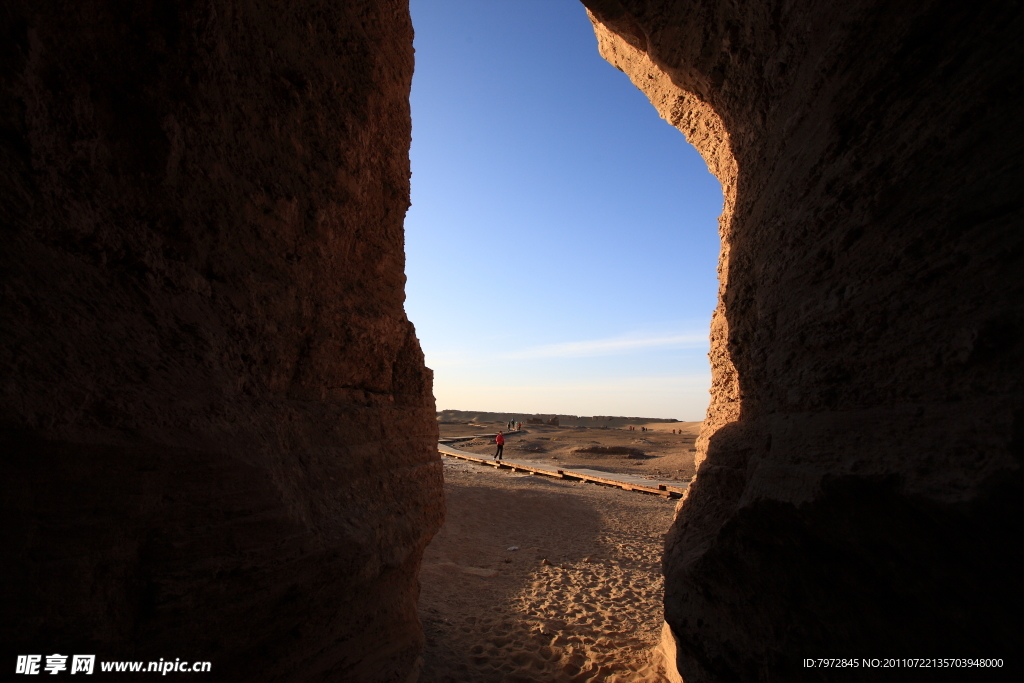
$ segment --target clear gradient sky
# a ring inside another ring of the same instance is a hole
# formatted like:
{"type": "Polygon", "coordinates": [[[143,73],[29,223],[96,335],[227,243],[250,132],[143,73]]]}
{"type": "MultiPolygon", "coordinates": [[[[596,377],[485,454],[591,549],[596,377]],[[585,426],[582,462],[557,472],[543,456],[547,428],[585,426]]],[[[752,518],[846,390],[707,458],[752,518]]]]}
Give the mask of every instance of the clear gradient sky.
{"type": "Polygon", "coordinates": [[[438,409],[590,415],[627,415],[702,420],[709,399],[708,328],[717,290],[718,220],[722,205],[721,186],[683,135],[665,122],[625,75],[600,58],[591,25],[579,0],[411,0],[417,60],[412,93],[412,206],[406,219],[407,307],[434,375],[438,409]]]}

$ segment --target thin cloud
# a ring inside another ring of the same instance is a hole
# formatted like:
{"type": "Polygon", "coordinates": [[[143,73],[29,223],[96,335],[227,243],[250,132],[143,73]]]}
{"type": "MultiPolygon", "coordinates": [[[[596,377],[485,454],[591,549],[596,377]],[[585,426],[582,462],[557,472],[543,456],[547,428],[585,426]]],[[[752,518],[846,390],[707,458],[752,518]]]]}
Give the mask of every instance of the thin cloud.
{"type": "Polygon", "coordinates": [[[621,337],[595,340],[571,342],[539,346],[508,354],[504,354],[501,358],[512,359],[562,358],[613,355],[641,349],[694,347],[707,342],[708,338],[707,333],[690,333],[680,335],[645,337],[621,337]]]}
{"type": "Polygon", "coordinates": [[[622,392],[635,391],[641,392],[660,391],[698,391],[707,392],[711,384],[710,372],[702,374],[616,377],[579,382],[540,382],[532,381],[521,384],[469,383],[454,383],[450,386],[444,382],[444,388],[471,391],[479,391],[483,390],[497,392],[516,391],[545,393],[554,392],[578,393],[604,391],[622,392]]]}
{"type": "Polygon", "coordinates": [[[502,412],[515,410],[524,413],[555,413],[583,415],[641,415],[653,417],[674,417],[685,420],[698,421],[704,418],[709,400],[710,372],[692,375],[656,376],[635,376],[562,383],[554,380],[548,383],[526,380],[522,384],[452,383],[442,381],[436,384],[434,390],[439,405],[470,406],[475,410],[502,412]]]}

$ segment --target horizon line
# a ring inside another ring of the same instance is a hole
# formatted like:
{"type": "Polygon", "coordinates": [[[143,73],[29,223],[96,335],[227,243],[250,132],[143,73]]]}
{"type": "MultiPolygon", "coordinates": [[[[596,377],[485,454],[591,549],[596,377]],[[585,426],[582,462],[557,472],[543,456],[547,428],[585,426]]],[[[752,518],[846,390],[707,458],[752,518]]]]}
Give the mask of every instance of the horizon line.
{"type": "Polygon", "coordinates": [[[568,413],[534,413],[507,411],[490,411],[478,410],[480,411],[455,409],[448,408],[435,410],[437,414],[448,412],[469,413],[503,415],[541,416],[558,417],[588,418],[592,419],[596,417],[615,419],[640,420],[652,420],[685,422],[696,422],[674,418],[618,415],[583,415],[568,413]]]}

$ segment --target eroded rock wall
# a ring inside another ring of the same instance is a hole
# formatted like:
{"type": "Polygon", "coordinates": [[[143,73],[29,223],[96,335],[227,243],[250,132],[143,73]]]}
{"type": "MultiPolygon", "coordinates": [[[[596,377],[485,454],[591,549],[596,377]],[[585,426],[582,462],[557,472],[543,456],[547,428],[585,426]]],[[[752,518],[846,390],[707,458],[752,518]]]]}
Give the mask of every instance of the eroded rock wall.
{"type": "Polygon", "coordinates": [[[1022,502],[1024,281],[1019,114],[1022,13],[1015,3],[773,2],[584,0],[594,20],[601,53],[646,92],[660,113],[697,147],[724,187],[720,300],[712,325],[712,400],[698,458],[700,467],[666,545],[666,619],[674,634],[678,666],[684,681],[842,680],[843,672],[803,669],[802,657],[999,657],[1020,648],[1022,502]]]}
{"type": "Polygon", "coordinates": [[[4,661],[7,653],[95,653],[102,659],[211,659],[217,680],[400,681],[413,674],[422,639],[415,609],[419,557],[443,515],[431,379],[404,309],[403,216],[408,205],[412,31],[406,6],[400,0],[135,2],[11,1],[1,8],[0,219],[3,228],[0,417],[4,661]]]}

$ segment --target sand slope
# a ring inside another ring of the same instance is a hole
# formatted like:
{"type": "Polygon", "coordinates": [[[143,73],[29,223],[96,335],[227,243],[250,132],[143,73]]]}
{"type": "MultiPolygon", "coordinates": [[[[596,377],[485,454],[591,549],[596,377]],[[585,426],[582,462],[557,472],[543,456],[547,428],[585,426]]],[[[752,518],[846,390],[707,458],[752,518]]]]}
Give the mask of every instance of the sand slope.
{"type": "Polygon", "coordinates": [[[446,459],[447,522],[427,550],[421,574],[421,612],[427,639],[422,683],[480,681],[666,681],[650,652],[660,636],[662,588],[660,565],[662,538],[672,519],[674,504],[662,498],[592,485],[503,472],[446,459]]]}

